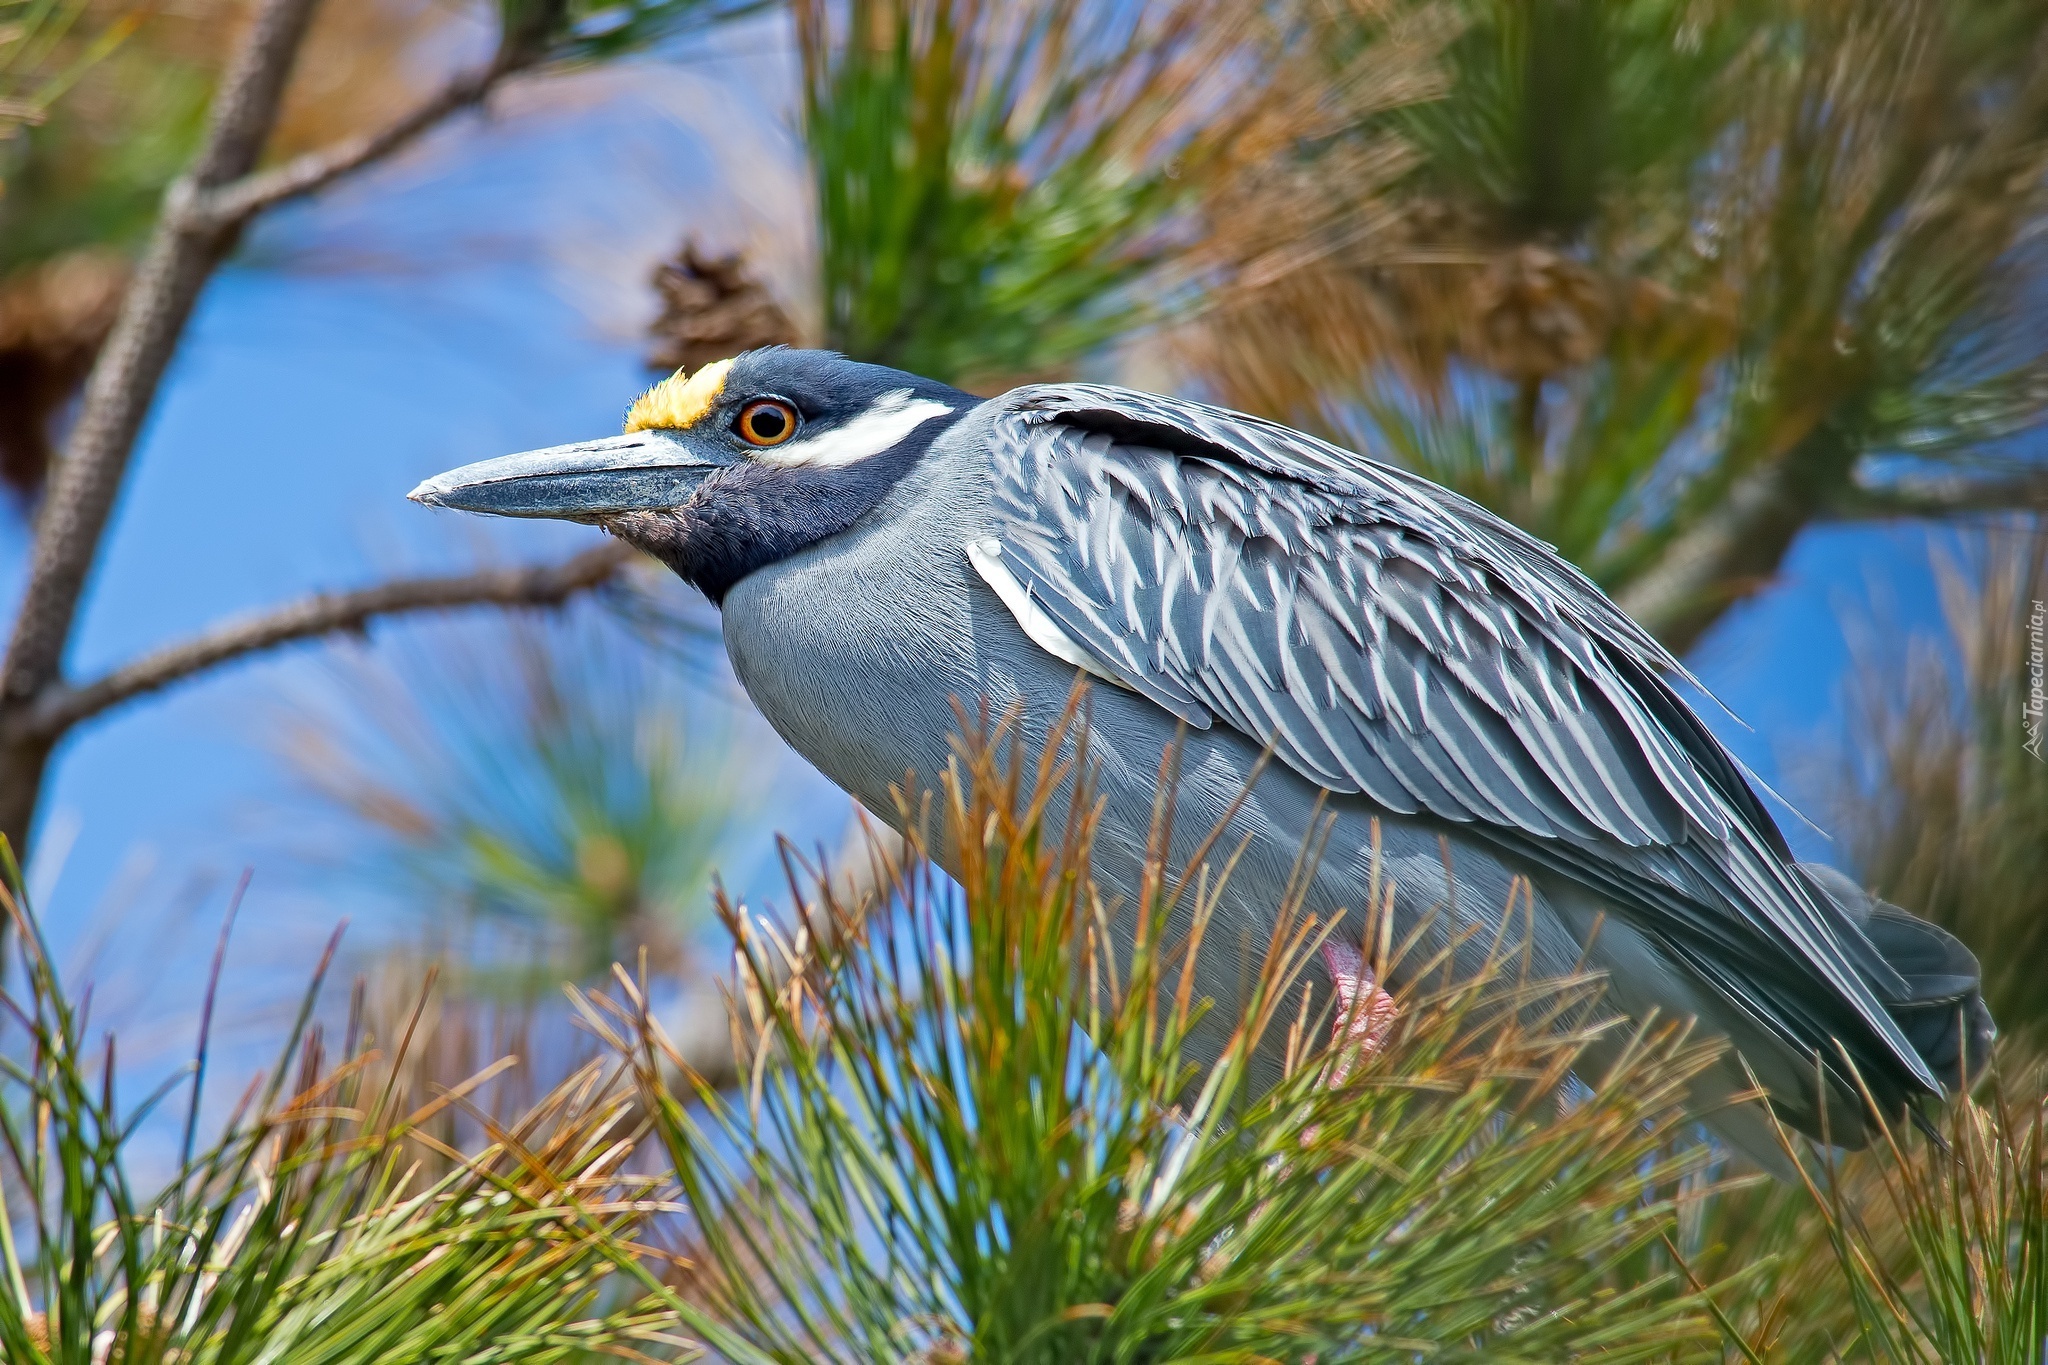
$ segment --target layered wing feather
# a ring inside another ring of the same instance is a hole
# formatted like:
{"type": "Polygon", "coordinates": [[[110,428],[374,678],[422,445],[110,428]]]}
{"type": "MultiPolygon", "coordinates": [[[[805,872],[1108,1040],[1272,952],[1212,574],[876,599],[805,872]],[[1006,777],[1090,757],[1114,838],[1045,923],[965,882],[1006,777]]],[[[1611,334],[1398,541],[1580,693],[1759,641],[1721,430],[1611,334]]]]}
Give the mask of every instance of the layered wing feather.
{"type": "Polygon", "coordinates": [[[1386,811],[1443,820],[1586,884],[1629,911],[1739,1008],[1804,1052],[1842,1040],[1860,1064],[1912,1091],[1940,1088],[1882,1005],[1907,989],[1850,920],[1795,875],[1782,837],[1735,764],[1664,679],[1682,665],[1545,544],[1430,482],[1270,423],[1206,406],[1095,385],[1017,389],[995,423],[993,448],[1002,566],[1043,613],[1121,683],[1201,728],[1219,722],[1275,749],[1278,759],[1331,791],[1361,794],[1386,811]]]}

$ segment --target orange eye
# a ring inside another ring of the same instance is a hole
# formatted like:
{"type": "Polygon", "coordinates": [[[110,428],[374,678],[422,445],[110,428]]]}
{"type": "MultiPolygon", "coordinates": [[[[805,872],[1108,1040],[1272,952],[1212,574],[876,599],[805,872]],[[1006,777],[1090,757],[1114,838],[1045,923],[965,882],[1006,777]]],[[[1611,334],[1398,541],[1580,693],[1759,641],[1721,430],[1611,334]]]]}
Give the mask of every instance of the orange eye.
{"type": "Polygon", "coordinates": [[[734,424],[734,430],[744,440],[755,447],[768,447],[782,444],[794,434],[798,421],[798,414],[789,404],[780,400],[764,399],[748,403],[739,413],[734,424]]]}

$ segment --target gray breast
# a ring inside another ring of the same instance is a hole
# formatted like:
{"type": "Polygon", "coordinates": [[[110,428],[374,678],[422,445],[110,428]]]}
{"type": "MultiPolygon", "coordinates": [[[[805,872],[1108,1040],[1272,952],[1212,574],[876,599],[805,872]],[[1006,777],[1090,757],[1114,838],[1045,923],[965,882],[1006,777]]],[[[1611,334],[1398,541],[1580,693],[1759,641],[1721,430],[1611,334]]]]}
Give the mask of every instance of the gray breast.
{"type": "Polygon", "coordinates": [[[977,644],[1003,609],[970,581],[956,527],[975,527],[986,517],[986,480],[974,480],[972,446],[965,455],[934,452],[856,527],[743,578],[723,603],[723,631],[734,670],[757,707],[792,747],[878,815],[891,815],[890,788],[913,769],[929,780],[943,767],[952,721],[951,697],[1002,684],[1007,670],[989,665],[977,644]]]}

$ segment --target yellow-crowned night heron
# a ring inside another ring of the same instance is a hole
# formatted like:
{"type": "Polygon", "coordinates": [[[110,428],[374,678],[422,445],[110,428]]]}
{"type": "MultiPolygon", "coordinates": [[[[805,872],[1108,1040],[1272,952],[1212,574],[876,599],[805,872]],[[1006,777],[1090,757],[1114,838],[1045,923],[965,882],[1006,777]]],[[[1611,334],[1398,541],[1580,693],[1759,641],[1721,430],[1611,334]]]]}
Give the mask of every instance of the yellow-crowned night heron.
{"type": "Polygon", "coordinates": [[[1868,896],[1837,872],[1797,862],[1740,768],[1668,683],[1681,664],[1550,548],[1465,499],[1409,473],[1251,416],[1128,390],[1080,383],[1028,386],[987,401],[919,377],[814,351],[755,351],[660,383],[631,408],[623,435],[477,463],[423,482],[411,497],[436,507],[593,523],[658,558],[720,605],[730,660],[751,698],[792,746],[874,812],[892,814],[891,785],[944,770],[957,698],[1019,708],[1026,737],[1041,741],[1066,707],[1077,668],[1095,676],[1088,741],[1106,811],[1092,861],[1098,878],[1128,891],[1144,858],[1161,755],[1187,724],[1178,798],[1180,854],[1221,820],[1248,842],[1202,951],[1201,987],[1227,1007],[1267,931],[1320,807],[1333,820],[1307,907],[1323,915],[1366,905],[1378,821],[1381,869],[1395,887],[1394,927],[1495,943],[1518,876],[1535,889],[1521,930],[1536,969],[1564,974],[1584,959],[1610,974],[1610,1000],[1630,1015],[1692,1016],[1735,1049],[1694,1095],[1728,1139],[1767,1162],[1776,1148],[1753,1105],[1727,1106],[1751,1068],[1784,1119],[1854,1145],[1869,1128],[1848,1064],[1889,1112],[1943,1093],[1991,1039],[1974,957],[1943,931],[1868,896]]]}

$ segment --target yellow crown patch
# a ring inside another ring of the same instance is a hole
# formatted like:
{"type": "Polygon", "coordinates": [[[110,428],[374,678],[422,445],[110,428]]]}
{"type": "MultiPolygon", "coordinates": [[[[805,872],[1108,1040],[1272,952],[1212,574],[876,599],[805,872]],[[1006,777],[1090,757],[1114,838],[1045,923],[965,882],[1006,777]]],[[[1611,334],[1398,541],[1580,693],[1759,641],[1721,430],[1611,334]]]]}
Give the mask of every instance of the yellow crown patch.
{"type": "Polygon", "coordinates": [[[650,429],[677,429],[689,427],[703,417],[717,401],[734,360],[726,359],[702,366],[694,375],[686,377],[682,369],[656,384],[634,402],[627,415],[624,427],[626,433],[650,429]]]}

